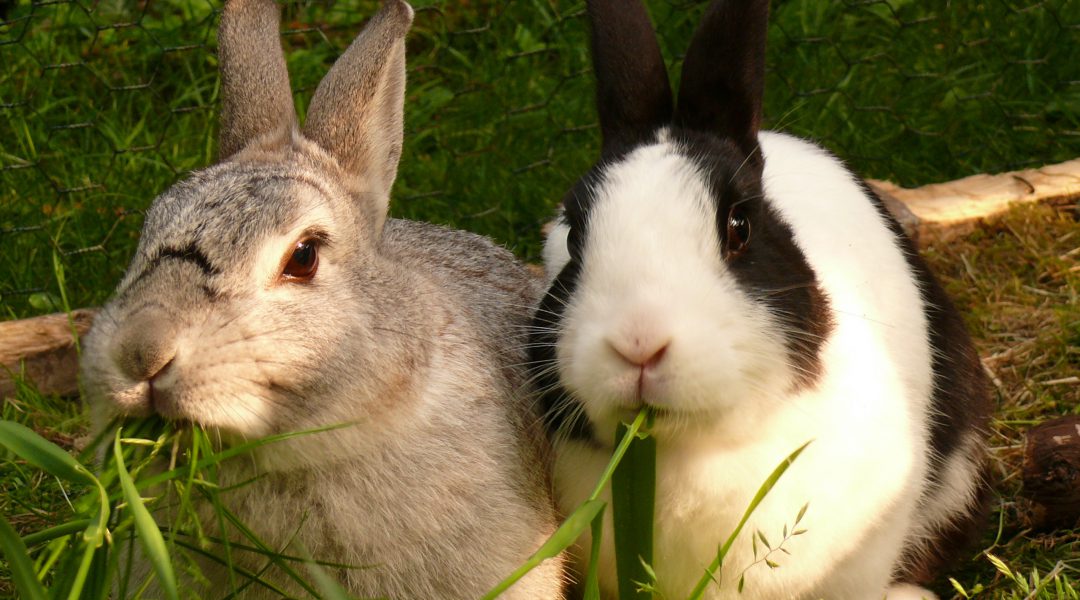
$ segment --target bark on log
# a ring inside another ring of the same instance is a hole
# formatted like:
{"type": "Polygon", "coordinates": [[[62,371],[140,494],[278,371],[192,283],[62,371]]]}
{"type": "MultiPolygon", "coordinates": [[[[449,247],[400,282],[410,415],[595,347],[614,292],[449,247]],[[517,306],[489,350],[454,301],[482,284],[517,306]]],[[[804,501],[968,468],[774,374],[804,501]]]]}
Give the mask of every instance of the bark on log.
{"type": "MultiPolygon", "coordinates": [[[[1038,202],[1061,204],[1075,202],[1080,195],[1080,158],[1057,164],[994,175],[980,174],[945,183],[927,185],[912,189],[902,188],[890,182],[872,180],[868,182],[875,190],[898,201],[905,209],[898,216],[908,233],[922,246],[945,241],[970,232],[983,220],[1005,212],[1014,204],[1038,202]]],[[[895,203],[890,208],[895,213],[895,203]]]]}
{"type": "Polygon", "coordinates": [[[82,337],[90,328],[96,309],[80,309],[72,312],[70,323],[67,314],[61,313],[14,321],[0,322],[0,399],[15,395],[16,388],[13,375],[23,377],[44,394],[74,395],[78,392],[77,381],[78,358],[75,346],[75,335],[82,337]]]}
{"type": "Polygon", "coordinates": [[[1023,493],[1032,503],[1031,525],[1039,529],[1075,526],[1080,520],[1080,416],[1070,416],[1052,420],[1034,427],[1027,432],[1023,469],[1023,493]]]}

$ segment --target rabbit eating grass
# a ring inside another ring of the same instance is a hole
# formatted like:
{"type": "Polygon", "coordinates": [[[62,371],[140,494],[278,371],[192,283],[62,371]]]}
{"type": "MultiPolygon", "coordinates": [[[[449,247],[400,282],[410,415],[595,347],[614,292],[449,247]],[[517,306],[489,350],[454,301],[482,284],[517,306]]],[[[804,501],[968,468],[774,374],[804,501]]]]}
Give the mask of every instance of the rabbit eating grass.
{"type": "MultiPolygon", "coordinates": [[[[983,478],[989,398],[985,376],[961,317],[882,204],[840,161],[812,143],[779,133],[760,131],[768,0],[716,0],[709,5],[686,53],[677,103],[673,100],[663,59],[644,8],[638,0],[588,0],[603,147],[599,162],[571,189],[544,249],[550,286],[534,320],[530,360],[556,447],[555,486],[560,505],[567,510],[585,499],[610,457],[615,426],[647,405],[655,412],[656,486],[653,565],[664,598],[687,597],[774,467],[799,446],[812,440],[756,510],[706,590],[706,598],[864,600],[934,598],[927,585],[981,524],[989,489],[983,478]]],[[[599,583],[608,598],[617,592],[610,518],[599,554],[599,583]]],[[[578,569],[584,569],[589,543],[583,543],[578,569]]]]}
{"type": "MultiPolygon", "coordinates": [[[[274,0],[227,0],[219,32],[223,103],[219,163],[194,174],[159,196],[147,212],[136,256],[86,341],[82,371],[89,402],[99,425],[117,416],[154,414],[204,427],[226,442],[345,423],[350,426],[281,441],[219,465],[220,486],[256,479],[221,495],[222,501],[270,547],[360,568],[332,570],[350,593],[365,597],[414,598],[477,598],[514,570],[554,531],[556,520],[545,463],[546,440],[522,388],[524,351],[518,339],[540,290],[508,251],[479,236],[432,225],[387,218],[388,199],[402,149],[405,43],[414,12],[402,0],[388,0],[319,84],[302,130],[298,125],[279,36],[279,10],[274,0]]],[[[561,562],[550,560],[511,588],[506,598],[561,598],[561,562]]],[[[204,593],[218,597],[230,592],[228,575],[208,562],[204,593]]],[[[233,547],[233,560],[250,571],[258,571],[267,559],[233,547]]],[[[244,597],[277,597],[253,584],[244,597]]],[[[277,572],[266,576],[287,590],[293,584],[277,572]]],[[[203,523],[213,533],[214,518],[203,523]]]]}

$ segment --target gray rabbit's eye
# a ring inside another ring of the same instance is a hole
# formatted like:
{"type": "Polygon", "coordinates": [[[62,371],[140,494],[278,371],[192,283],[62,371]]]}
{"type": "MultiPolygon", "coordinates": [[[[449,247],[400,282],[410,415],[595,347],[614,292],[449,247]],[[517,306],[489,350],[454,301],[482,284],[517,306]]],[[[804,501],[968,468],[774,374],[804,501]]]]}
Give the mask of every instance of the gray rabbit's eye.
{"type": "Polygon", "coordinates": [[[318,267],[318,246],[316,241],[312,239],[306,239],[298,242],[284,267],[282,273],[283,278],[293,281],[309,281],[315,274],[318,267]]]}

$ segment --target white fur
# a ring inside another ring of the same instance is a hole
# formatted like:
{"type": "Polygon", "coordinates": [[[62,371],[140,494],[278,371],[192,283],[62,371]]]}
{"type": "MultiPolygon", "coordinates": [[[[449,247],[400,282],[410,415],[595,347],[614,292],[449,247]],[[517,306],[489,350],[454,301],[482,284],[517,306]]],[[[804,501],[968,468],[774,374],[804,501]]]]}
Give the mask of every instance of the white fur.
{"type": "MultiPolygon", "coordinates": [[[[843,166],[817,147],[784,134],[761,133],[766,200],[789,225],[830,304],[833,329],[820,351],[824,370],[815,386],[793,393],[796,374],[787,361],[780,327],[768,311],[741,291],[719,255],[714,210],[702,173],[663,136],[658,144],[639,148],[609,170],[591,206],[580,281],[566,308],[557,354],[562,381],[577,397],[602,440],[613,434],[616,422],[634,409],[638,369],[610,349],[620,344],[669,345],[665,358],[641,382],[646,399],[670,412],[660,417],[655,431],[658,441],[655,567],[664,596],[685,597],[734,527],[761,483],[781,460],[806,441],[814,440],[756,511],[724,562],[720,586],[711,585],[707,598],[883,598],[900,553],[913,530],[913,515],[925,485],[928,404],[932,378],[927,324],[915,278],[886,222],[843,166]],[[810,506],[798,527],[808,530],[783,544],[792,555],[771,554],[779,569],[755,563],[750,536],[758,529],[776,546],[805,503],[810,506]],[[744,593],[737,595],[735,586],[746,568],[744,593]]],[[[573,508],[590,492],[611,451],[564,439],[558,445],[556,484],[563,510],[573,508]]],[[[603,588],[614,590],[615,573],[609,520],[599,565],[603,588]]],[[[566,243],[561,235],[549,237],[549,243],[566,243]]],[[[558,272],[562,264],[548,264],[549,272],[558,272]]]]}
{"type": "Polygon", "coordinates": [[[548,227],[543,248],[542,257],[545,270],[546,283],[549,287],[558,274],[558,270],[552,271],[556,266],[561,269],[570,259],[568,248],[568,238],[569,228],[564,219],[561,207],[557,218],[550,222],[548,227]]]}

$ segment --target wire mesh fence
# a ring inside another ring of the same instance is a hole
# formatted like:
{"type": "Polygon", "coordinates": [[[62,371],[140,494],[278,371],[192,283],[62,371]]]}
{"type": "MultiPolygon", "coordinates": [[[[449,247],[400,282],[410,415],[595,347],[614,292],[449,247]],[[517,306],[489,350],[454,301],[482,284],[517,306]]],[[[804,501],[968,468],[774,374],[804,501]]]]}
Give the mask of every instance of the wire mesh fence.
{"type": "MultiPolygon", "coordinates": [[[[0,0],[0,306],[9,318],[55,310],[65,297],[72,306],[102,303],[121,274],[137,240],[142,210],[170,183],[215,158],[218,93],[215,33],[221,0],[0,0]]],[[[1065,160],[1080,155],[1080,1],[774,0],[769,40],[766,124],[820,141],[865,175],[912,185],[1065,160]]],[[[491,235],[531,261],[539,256],[539,229],[566,188],[590,165],[598,149],[582,1],[532,0],[417,0],[415,25],[409,39],[406,143],[393,201],[393,214],[447,223],[491,235]]],[[[301,118],[315,84],[376,8],[375,1],[285,3],[282,34],[301,118]]],[[[706,1],[649,3],[674,82],[688,40],[706,1]]]]}

